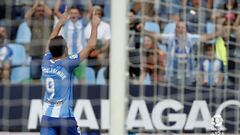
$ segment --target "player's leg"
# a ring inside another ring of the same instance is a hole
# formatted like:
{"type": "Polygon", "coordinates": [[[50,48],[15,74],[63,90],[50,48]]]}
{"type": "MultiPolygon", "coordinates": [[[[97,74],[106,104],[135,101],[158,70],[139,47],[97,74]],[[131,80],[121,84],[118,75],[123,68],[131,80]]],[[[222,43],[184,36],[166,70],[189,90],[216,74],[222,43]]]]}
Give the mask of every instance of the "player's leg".
{"type": "Polygon", "coordinates": [[[76,118],[65,118],[61,120],[61,127],[60,131],[61,135],[79,135],[77,123],[75,119],[76,118]]]}
{"type": "Polygon", "coordinates": [[[54,123],[54,120],[52,118],[45,116],[43,116],[41,122],[41,124],[40,135],[57,135],[56,129],[52,126],[52,123],[54,123]]]}
{"type": "Polygon", "coordinates": [[[57,135],[57,133],[55,129],[50,127],[42,127],[40,130],[40,135],[57,135]]]}
{"type": "Polygon", "coordinates": [[[65,135],[80,135],[78,129],[77,125],[69,127],[67,129],[67,134],[65,135]]]}

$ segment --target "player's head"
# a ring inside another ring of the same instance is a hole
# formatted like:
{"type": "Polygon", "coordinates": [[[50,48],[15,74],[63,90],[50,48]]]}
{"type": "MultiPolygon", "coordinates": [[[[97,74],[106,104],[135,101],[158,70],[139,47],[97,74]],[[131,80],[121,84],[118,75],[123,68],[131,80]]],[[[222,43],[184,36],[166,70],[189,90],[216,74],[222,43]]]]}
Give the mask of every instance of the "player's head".
{"type": "Polygon", "coordinates": [[[50,40],[49,46],[49,50],[54,58],[60,57],[63,56],[67,56],[67,46],[66,42],[62,36],[57,36],[53,38],[50,40]]]}

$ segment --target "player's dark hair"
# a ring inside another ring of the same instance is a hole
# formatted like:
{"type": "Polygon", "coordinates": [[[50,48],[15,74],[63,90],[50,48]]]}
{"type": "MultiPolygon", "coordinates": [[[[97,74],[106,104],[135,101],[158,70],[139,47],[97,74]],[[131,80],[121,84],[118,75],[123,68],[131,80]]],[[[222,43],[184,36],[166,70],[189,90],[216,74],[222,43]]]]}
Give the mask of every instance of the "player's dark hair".
{"type": "Polygon", "coordinates": [[[62,56],[65,52],[65,50],[67,46],[66,42],[62,36],[57,36],[53,38],[50,40],[49,46],[49,50],[51,53],[53,57],[58,57],[62,56]]]}

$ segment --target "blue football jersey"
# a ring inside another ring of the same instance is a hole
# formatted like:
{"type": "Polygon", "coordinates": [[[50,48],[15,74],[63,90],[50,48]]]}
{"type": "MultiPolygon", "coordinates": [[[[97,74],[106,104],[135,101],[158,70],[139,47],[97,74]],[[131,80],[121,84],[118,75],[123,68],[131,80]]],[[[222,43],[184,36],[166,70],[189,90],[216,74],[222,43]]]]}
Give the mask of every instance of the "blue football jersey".
{"type": "Polygon", "coordinates": [[[43,106],[43,115],[59,118],[73,117],[73,113],[72,109],[73,105],[72,98],[73,74],[72,73],[74,68],[78,66],[80,62],[80,54],[70,55],[72,56],[67,57],[64,59],[52,60],[52,56],[50,52],[49,52],[44,55],[41,68],[42,70],[42,78],[44,83],[45,89],[44,101],[43,106]]]}

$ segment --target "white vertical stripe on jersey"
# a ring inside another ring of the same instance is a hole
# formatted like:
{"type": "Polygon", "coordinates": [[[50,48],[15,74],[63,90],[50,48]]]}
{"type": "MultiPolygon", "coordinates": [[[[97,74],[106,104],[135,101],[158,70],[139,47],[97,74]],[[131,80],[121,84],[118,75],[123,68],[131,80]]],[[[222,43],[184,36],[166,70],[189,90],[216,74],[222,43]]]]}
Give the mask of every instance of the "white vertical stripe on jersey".
{"type": "Polygon", "coordinates": [[[43,115],[46,115],[46,112],[50,104],[45,102],[43,104],[43,115]]]}
{"type": "Polygon", "coordinates": [[[57,104],[59,105],[55,104],[52,110],[51,117],[59,117],[60,116],[60,112],[62,105],[63,104],[57,104]]]}

